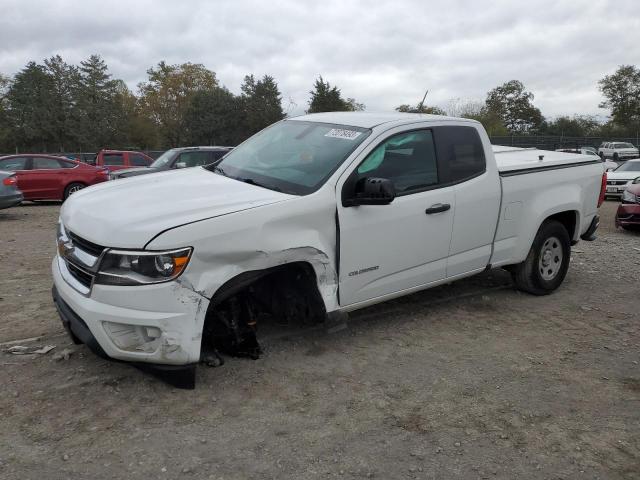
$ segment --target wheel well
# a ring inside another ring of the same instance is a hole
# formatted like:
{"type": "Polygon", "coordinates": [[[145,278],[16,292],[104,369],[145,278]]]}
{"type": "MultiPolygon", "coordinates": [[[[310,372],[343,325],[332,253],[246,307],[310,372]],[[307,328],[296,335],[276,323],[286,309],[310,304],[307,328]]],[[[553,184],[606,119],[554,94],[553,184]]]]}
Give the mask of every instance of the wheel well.
{"type": "Polygon", "coordinates": [[[561,223],[566,229],[569,235],[569,238],[573,241],[576,229],[577,223],[577,218],[578,214],[574,211],[565,211],[549,216],[545,221],[551,220],[555,220],[561,223]]]}
{"type": "Polygon", "coordinates": [[[260,270],[244,272],[231,279],[219,288],[212,298],[207,311],[204,324],[201,347],[201,357],[206,363],[223,364],[219,353],[243,357],[258,358],[262,350],[256,339],[257,328],[262,325],[275,324],[282,327],[303,325],[319,323],[326,318],[326,310],[317,283],[316,273],[310,263],[299,261],[260,270]]]}

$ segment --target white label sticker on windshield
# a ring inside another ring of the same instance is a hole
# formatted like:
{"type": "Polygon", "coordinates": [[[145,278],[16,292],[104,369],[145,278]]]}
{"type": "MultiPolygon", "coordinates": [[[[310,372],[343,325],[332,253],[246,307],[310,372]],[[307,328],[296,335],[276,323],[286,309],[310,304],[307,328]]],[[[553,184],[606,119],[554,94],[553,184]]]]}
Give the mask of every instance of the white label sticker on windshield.
{"type": "Polygon", "coordinates": [[[360,136],[362,132],[355,131],[351,130],[341,129],[332,129],[323,136],[327,137],[336,138],[340,138],[350,140],[355,140],[359,136],[360,136]]]}

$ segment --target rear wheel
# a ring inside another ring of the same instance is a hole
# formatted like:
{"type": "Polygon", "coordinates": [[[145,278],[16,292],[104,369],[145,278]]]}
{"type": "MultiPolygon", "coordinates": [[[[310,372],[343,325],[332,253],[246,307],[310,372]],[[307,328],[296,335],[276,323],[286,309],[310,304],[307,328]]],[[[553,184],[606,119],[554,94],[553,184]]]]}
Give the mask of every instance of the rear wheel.
{"type": "Polygon", "coordinates": [[[619,157],[618,153],[614,153],[613,156],[613,160],[614,162],[618,162],[619,161],[619,157]]]}
{"type": "Polygon", "coordinates": [[[512,276],[518,289],[536,295],[546,295],[558,288],[563,281],[568,270],[570,258],[570,239],[567,230],[559,221],[549,220],[542,225],[537,233],[527,257],[524,262],[515,266],[512,272],[512,276]]]}
{"type": "Polygon", "coordinates": [[[69,196],[86,187],[87,186],[83,184],[78,182],[73,182],[67,186],[64,192],[64,200],[66,200],[69,196]]]}

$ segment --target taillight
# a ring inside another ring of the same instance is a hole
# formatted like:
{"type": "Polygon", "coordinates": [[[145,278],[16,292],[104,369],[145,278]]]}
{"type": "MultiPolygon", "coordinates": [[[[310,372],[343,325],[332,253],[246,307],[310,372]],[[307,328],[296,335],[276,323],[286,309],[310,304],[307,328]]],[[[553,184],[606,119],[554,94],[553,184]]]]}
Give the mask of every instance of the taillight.
{"type": "Polygon", "coordinates": [[[105,168],[98,171],[98,174],[108,178],[109,174],[109,169],[105,168]]]}
{"type": "Polygon", "coordinates": [[[598,201],[598,208],[602,205],[605,199],[606,188],[607,180],[607,174],[605,171],[602,176],[601,187],[600,193],[598,201]]]}
{"type": "Polygon", "coordinates": [[[17,185],[17,178],[14,176],[10,176],[4,179],[3,180],[3,185],[8,186],[13,186],[17,185]]]}

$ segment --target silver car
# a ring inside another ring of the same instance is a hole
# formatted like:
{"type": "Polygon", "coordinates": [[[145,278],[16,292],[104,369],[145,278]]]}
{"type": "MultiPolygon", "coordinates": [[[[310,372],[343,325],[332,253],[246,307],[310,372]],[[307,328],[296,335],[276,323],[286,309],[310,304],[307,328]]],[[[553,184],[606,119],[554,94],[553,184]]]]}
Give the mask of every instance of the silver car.
{"type": "Polygon", "coordinates": [[[14,172],[0,170],[0,209],[8,208],[20,204],[23,200],[23,193],[18,189],[17,182],[17,178],[14,172]]]}

